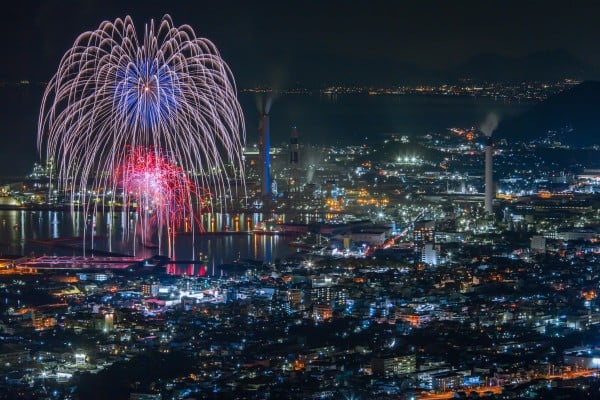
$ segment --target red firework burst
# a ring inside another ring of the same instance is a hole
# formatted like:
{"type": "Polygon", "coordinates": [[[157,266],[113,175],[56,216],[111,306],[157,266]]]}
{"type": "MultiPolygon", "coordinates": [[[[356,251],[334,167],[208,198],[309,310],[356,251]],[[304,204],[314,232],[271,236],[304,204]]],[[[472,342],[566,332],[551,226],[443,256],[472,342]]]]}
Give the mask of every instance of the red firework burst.
{"type": "Polygon", "coordinates": [[[183,168],[177,165],[156,148],[135,147],[129,149],[123,165],[117,173],[123,189],[124,204],[128,207],[135,203],[140,218],[142,242],[150,242],[153,231],[158,231],[159,242],[162,235],[162,229],[167,228],[170,249],[175,238],[175,234],[183,225],[187,231],[194,224],[199,227],[196,216],[200,213],[205,200],[210,200],[210,194],[203,190],[199,190],[183,168]]]}

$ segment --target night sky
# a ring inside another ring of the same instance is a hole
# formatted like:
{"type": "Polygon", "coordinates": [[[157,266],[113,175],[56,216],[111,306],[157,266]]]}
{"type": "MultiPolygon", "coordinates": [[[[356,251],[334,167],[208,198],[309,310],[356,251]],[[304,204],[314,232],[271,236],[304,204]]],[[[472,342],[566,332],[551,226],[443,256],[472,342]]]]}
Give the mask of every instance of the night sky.
{"type": "Polygon", "coordinates": [[[242,86],[263,83],[288,86],[299,82],[308,86],[321,85],[337,75],[367,81],[371,66],[389,65],[391,69],[403,65],[442,70],[455,67],[480,54],[491,53],[509,57],[521,57],[536,52],[561,49],[578,58],[585,65],[600,66],[600,54],[598,50],[600,2],[584,1],[555,2],[543,1],[297,1],[154,1],[79,0],[75,1],[13,1],[0,15],[1,43],[4,61],[0,68],[0,79],[17,79],[48,80],[62,55],[80,32],[95,29],[103,19],[111,20],[129,14],[140,27],[150,18],[158,19],[165,13],[171,14],[176,25],[189,23],[198,34],[215,42],[242,86]]]}
{"type": "MultiPolygon", "coordinates": [[[[335,83],[381,84],[443,82],[493,66],[486,76],[501,80],[499,73],[505,72],[501,62],[502,58],[510,58],[514,69],[530,67],[529,75],[515,75],[544,79],[547,65],[557,77],[569,76],[598,79],[600,75],[599,25],[600,2],[582,1],[557,2],[539,1],[444,1],[355,0],[349,1],[126,1],[113,0],[24,1],[3,4],[0,14],[0,37],[3,61],[0,65],[0,82],[47,82],[55,72],[62,56],[82,32],[96,29],[102,21],[131,15],[141,38],[144,24],[152,18],[158,20],[166,13],[171,15],[175,25],[190,24],[198,37],[205,37],[213,41],[232,70],[240,89],[263,85],[279,89],[300,85],[314,90],[335,83]],[[534,62],[519,62],[533,56],[534,62]],[[546,58],[536,56],[545,52],[546,58]]],[[[0,86],[0,176],[20,174],[30,170],[32,162],[37,158],[35,140],[42,85],[36,84],[27,89],[0,86]]],[[[359,125],[346,121],[352,128],[336,127],[337,122],[356,110],[329,116],[329,126],[313,115],[313,127],[322,128],[325,132],[307,126],[302,110],[277,105],[278,116],[283,119],[275,136],[284,137],[291,123],[304,123],[303,136],[319,138],[339,131],[355,129],[352,134],[363,135],[359,125]]],[[[254,135],[255,114],[247,118],[249,134],[254,135]]],[[[386,112],[379,120],[395,117],[386,112]]],[[[359,121],[368,126],[371,121],[359,121]]]]}

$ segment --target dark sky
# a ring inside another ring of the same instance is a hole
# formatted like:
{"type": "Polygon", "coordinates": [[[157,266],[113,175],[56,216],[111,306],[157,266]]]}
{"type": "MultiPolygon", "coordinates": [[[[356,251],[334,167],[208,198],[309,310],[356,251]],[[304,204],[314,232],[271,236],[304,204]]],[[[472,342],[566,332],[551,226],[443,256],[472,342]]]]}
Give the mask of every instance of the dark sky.
{"type": "MultiPolygon", "coordinates": [[[[600,2],[571,0],[567,2],[513,0],[426,1],[377,0],[313,1],[268,0],[264,1],[191,0],[187,1],[55,0],[38,1],[12,0],[0,9],[0,46],[2,54],[0,81],[48,81],[56,70],[62,56],[82,32],[96,29],[102,21],[131,15],[141,37],[144,25],[152,18],[159,20],[166,12],[171,15],[176,25],[191,24],[198,37],[205,37],[213,41],[232,70],[240,89],[262,83],[277,88],[291,87],[297,83],[313,89],[332,83],[410,83],[470,77],[499,80],[562,78],[566,76],[579,78],[580,71],[593,71],[583,78],[600,77],[600,25],[597,21],[600,14],[600,2]],[[502,76],[505,72],[529,67],[528,79],[522,74],[507,78],[502,76]],[[545,57],[523,58],[536,53],[550,51],[545,57]],[[489,70],[478,77],[471,75],[483,69],[489,70]]],[[[382,110],[371,104],[373,113],[360,105],[347,110],[340,107],[323,110],[317,100],[310,105],[286,104],[282,98],[276,103],[277,112],[272,119],[275,132],[281,137],[287,135],[290,123],[298,123],[306,139],[351,134],[360,136],[369,132],[399,130],[394,122],[399,120],[421,128],[416,122],[425,111],[421,106],[400,119],[397,112],[386,112],[371,119],[366,118],[382,110]],[[374,126],[373,121],[387,123],[383,126],[374,126]]],[[[0,86],[0,176],[15,175],[29,171],[34,160],[38,159],[35,149],[37,122],[43,86],[38,84],[27,87],[0,86]]],[[[253,99],[242,99],[248,129],[253,135],[256,124],[253,99]]],[[[448,108],[450,116],[458,113],[448,108]]],[[[431,116],[419,120],[430,121],[431,116]]]]}
{"type": "Polygon", "coordinates": [[[299,81],[309,85],[318,85],[334,76],[359,78],[387,66],[394,68],[404,64],[439,70],[454,67],[481,53],[493,53],[509,57],[521,57],[534,52],[560,49],[568,51],[586,64],[600,67],[600,25],[596,22],[600,11],[600,2],[586,1],[426,1],[374,0],[318,1],[141,1],[91,0],[63,1],[51,0],[38,2],[13,0],[0,14],[3,61],[0,68],[0,79],[27,79],[48,80],[61,57],[80,32],[95,29],[102,20],[111,20],[129,14],[140,28],[149,18],[159,18],[165,13],[171,14],[176,25],[190,24],[198,35],[211,39],[218,47],[242,86],[257,83],[289,85],[299,81]]]}

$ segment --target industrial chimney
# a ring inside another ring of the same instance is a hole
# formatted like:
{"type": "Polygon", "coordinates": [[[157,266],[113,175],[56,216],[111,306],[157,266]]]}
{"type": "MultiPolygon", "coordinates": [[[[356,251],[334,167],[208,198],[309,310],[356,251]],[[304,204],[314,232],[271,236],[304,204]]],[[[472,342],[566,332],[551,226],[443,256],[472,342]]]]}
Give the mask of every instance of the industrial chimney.
{"type": "Polygon", "coordinates": [[[493,182],[493,141],[491,136],[486,137],[485,152],[485,198],[484,202],[485,212],[488,214],[492,214],[493,212],[494,183],[493,182]]]}
{"type": "Polygon", "coordinates": [[[292,129],[290,136],[290,164],[295,165],[299,164],[298,163],[298,155],[299,151],[298,136],[297,128],[294,126],[292,129]]]}
{"type": "Polygon", "coordinates": [[[270,159],[270,124],[268,112],[269,111],[261,113],[259,121],[259,149],[263,168],[262,181],[262,197],[270,197],[271,193],[270,159]]]}

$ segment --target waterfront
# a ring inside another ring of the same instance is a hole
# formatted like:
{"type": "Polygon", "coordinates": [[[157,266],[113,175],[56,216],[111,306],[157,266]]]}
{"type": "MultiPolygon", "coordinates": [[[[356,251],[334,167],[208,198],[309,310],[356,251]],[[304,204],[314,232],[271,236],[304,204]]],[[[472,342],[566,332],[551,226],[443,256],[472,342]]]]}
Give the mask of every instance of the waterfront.
{"type": "MultiPolygon", "coordinates": [[[[207,258],[207,264],[211,266],[230,262],[236,258],[257,260],[271,262],[290,254],[289,242],[293,238],[274,235],[260,235],[247,233],[248,227],[257,224],[262,218],[261,214],[256,213],[248,215],[242,214],[237,215],[221,214],[206,215],[201,218],[205,231],[201,234],[182,234],[177,237],[175,253],[179,259],[189,260],[199,257],[200,253],[207,258]],[[231,232],[223,232],[227,226],[231,226],[231,232]]],[[[84,221],[79,212],[72,215],[65,211],[0,210],[0,253],[6,255],[81,255],[83,248],[84,221]]],[[[91,233],[94,225],[94,234],[93,249],[141,257],[149,257],[158,253],[158,249],[151,249],[141,246],[134,238],[134,214],[130,214],[127,219],[120,211],[115,213],[99,214],[96,218],[88,220],[85,225],[87,249],[92,248],[91,233]]],[[[164,253],[166,245],[162,243],[164,253]]]]}

